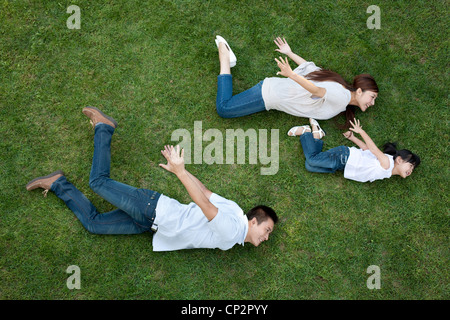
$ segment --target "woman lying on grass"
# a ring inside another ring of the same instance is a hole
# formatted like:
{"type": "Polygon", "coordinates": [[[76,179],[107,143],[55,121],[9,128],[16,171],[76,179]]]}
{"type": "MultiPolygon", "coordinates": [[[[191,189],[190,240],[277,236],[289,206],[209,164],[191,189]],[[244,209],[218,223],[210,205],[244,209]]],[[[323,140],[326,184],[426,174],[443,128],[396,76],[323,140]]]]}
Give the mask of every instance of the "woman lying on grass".
{"type": "Polygon", "coordinates": [[[329,119],[345,111],[347,122],[345,127],[349,127],[349,121],[353,119],[355,107],[360,108],[363,112],[375,103],[378,93],[378,87],[373,77],[368,74],[361,74],[355,77],[351,86],[337,73],[317,67],[313,62],[309,62],[293,52],[285,39],[278,38],[273,41],[278,47],[277,51],[288,56],[299,66],[292,71],[286,58],[275,59],[281,71],[276,74],[287,78],[271,77],[265,79],[252,88],[234,96],[233,92],[231,69],[236,63],[237,59],[226,40],[217,35],[216,42],[219,52],[220,70],[216,102],[217,111],[220,116],[226,118],[240,117],[262,111],[274,109],[299,117],[312,118],[324,120],[329,119]]]}
{"type": "Polygon", "coordinates": [[[292,127],[287,134],[290,136],[300,136],[300,140],[306,160],[305,165],[306,169],[311,172],[333,173],[338,170],[344,171],[345,178],[361,182],[373,181],[375,180],[389,178],[393,175],[399,175],[403,178],[409,176],[412,172],[420,163],[420,157],[406,149],[401,150],[397,150],[395,143],[388,143],[384,145],[383,152],[379,149],[365,131],[363,130],[359,120],[350,121],[351,126],[350,130],[344,133],[345,137],[357,145],[359,148],[343,146],[339,146],[326,151],[322,151],[323,143],[321,139],[325,134],[315,119],[310,119],[311,127],[308,125],[292,127]],[[355,137],[353,133],[357,133],[363,138],[364,142],[355,137]]]}

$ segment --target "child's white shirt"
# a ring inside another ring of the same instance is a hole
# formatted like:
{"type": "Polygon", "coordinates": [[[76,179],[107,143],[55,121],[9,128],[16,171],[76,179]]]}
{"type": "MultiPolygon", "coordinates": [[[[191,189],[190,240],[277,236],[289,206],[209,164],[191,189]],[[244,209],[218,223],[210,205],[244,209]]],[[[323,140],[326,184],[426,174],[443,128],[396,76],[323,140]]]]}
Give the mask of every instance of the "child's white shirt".
{"type": "Polygon", "coordinates": [[[373,181],[387,178],[391,177],[394,164],[393,156],[385,154],[389,159],[390,165],[388,169],[384,169],[381,165],[376,156],[369,150],[363,150],[355,147],[351,147],[349,157],[346,164],[344,171],[344,176],[345,178],[361,182],[373,181]]]}

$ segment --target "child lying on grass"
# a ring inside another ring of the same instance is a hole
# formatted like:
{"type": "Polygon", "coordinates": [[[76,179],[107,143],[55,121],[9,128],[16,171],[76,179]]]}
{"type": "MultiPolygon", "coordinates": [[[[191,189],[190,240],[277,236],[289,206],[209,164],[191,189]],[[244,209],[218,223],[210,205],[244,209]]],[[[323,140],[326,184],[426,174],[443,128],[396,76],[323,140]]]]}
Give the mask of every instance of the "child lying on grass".
{"type": "Polygon", "coordinates": [[[420,157],[406,149],[397,150],[396,144],[392,143],[385,144],[382,151],[378,148],[369,136],[362,128],[360,121],[355,119],[351,124],[350,130],[344,133],[345,137],[356,144],[360,148],[343,146],[339,146],[326,151],[322,151],[323,143],[321,139],[325,134],[315,119],[310,118],[311,127],[308,125],[292,127],[287,134],[290,136],[300,136],[300,141],[302,145],[304,154],[306,158],[305,165],[306,169],[311,172],[332,173],[338,170],[344,171],[345,178],[361,182],[373,181],[375,180],[389,178],[393,175],[399,175],[403,178],[409,176],[412,172],[420,163],[420,157]],[[355,137],[353,133],[357,133],[362,137],[363,141],[355,137]]]}

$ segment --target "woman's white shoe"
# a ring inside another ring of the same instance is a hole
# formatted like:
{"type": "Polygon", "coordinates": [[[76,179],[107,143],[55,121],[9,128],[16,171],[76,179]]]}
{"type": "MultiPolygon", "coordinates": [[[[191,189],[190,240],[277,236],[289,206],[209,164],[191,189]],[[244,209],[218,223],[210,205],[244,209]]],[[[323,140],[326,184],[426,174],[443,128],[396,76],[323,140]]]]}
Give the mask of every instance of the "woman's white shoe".
{"type": "Polygon", "coordinates": [[[218,35],[217,35],[215,40],[217,47],[219,47],[219,43],[221,43],[221,42],[225,44],[230,53],[230,68],[234,67],[236,65],[237,59],[235,55],[228,44],[226,40],[222,37],[218,35]]]}

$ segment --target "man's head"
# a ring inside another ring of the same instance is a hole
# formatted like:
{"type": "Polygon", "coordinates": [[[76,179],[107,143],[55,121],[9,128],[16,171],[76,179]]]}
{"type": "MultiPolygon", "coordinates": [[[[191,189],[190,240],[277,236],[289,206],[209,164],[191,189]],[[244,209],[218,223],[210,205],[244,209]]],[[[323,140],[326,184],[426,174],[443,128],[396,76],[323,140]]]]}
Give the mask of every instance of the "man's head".
{"type": "Polygon", "coordinates": [[[250,210],[246,215],[248,219],[249,223],[249,227],[245,242],[249,242],[256,246],[257,246],[264,241],[268,240],[269,234],[273,231],[274,225],[279,220],[275,212],[272,208],[263,205],[259,205],[250,210]]]}

